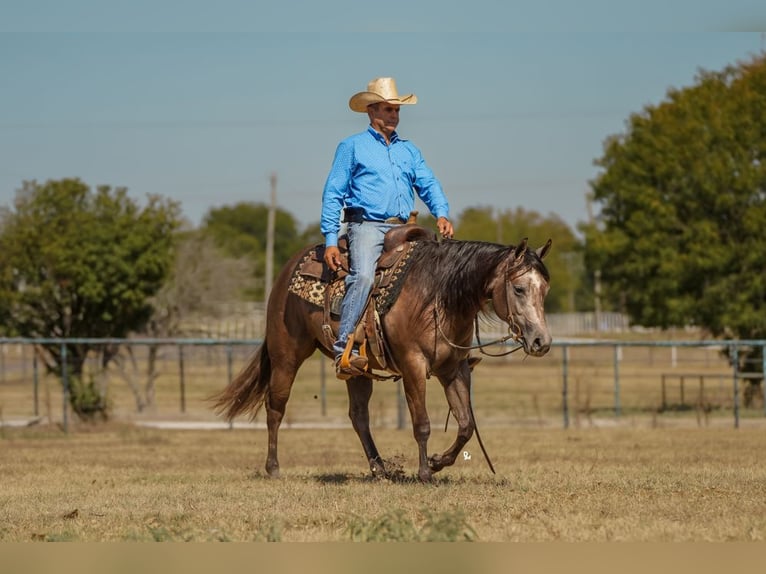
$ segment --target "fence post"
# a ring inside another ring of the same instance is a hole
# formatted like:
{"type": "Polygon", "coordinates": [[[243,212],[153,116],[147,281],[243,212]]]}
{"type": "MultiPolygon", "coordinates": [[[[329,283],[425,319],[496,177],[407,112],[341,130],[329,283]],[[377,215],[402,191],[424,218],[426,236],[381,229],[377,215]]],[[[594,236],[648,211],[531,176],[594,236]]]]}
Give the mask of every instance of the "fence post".
{"type": "Polygon", "coordinates": [[[685,376],[681,374],[679,381],[680,402],[681,408],[685,407],[685,376]]]}
{"type": "Polygon", "coordinates": [[[319,357],[320,363],[320,382],[321,416],[326,416],[326,361],[324,356],[320,353],[319,357]]]}
{"type": "Polygon", "coordinates": [[[38,362],[37,353],[33,351],[33,390],[34,410],[34,414],[36,417],[39,416],[39,387],[38,366],[38,362]]]}
{"type": "Polygon", "coordinates": [[[739,368],[738,361],[738,347],[734,344],[732,354],[732,360],[734,372],[733,373],[733,387],[734,427],[739,429],[739,387],[738,372],[739,368]]]}
{"type": "Polygon", "coordinates": [[[61,343],[62,374],[62,384],[63,390],[62,397],[62,423],[64,432],[68,434],[68,411],[70,392],[68,375],[67,354],[67,348],[65,343],[61,343]]]}
{"type": "Polygon", "coordinates": [[[621,414],[620,378],[619,363],[620,361],[621,349],[620,345],[615,345],[613,352],[614,384],[614,407],[615,417],[619,418],[621,414]]]}
{"type": "Polygon", "coordinates": [[[569,418],[568,395],[568,373],[569,349],[568,345],[564,345],[563,348],[562,377],[563,375],[562,386],[562,397],[563,425],[566,430],[569,426],[569,418]]]}
{"type": "Polygon", "coordinates": [[[762,373],[761,386],[763,402],[764,415],[766,418],[766,344],[762,348],[762,373]]]}
{"type": "MultiPolygon", "coordinates": [[[[230,384],[233,378],[232,359],[232,347],[231,343],[226,345],[227,365],[227,371],[228,383],[230,384]]],[[[233,429],[233,419],[229,419],[229,430],[233,429]]]]}
{"type": "Polygon", "coordinates": [[[185,413],[185,380],[184,357],[184,353],[183,344],[178,344],[179,364],[180,388],[180,409],[181,413],[185,413]]]}

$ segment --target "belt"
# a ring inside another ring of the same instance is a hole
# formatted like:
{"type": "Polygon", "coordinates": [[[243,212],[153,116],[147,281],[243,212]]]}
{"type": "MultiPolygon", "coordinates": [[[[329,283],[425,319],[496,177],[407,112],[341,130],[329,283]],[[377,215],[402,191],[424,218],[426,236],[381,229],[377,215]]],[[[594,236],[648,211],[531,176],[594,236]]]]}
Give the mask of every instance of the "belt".
{"type": "Polygon", "coordinates": [[[361,223],[365,221],[380,222],[388,224],[405,224],[407,220],[397,217],[391,217],[381,221],[381,220],[368,219],[364,217],[363,209],[359,208],[355,208],[345,208],[343,222],[361,223]]]}

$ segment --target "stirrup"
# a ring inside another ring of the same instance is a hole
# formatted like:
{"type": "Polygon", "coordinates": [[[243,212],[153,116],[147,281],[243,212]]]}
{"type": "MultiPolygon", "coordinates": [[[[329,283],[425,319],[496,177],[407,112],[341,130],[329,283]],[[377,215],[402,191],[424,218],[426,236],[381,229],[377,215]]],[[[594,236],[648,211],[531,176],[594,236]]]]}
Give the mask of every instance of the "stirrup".
{"type": "Polygon", "coordinates": [[[354,342],[353,338],[349,338],[342,355],[337,359],[335,364],[336,370],[336,376],[340,379],[344,380],[356,376],[363,375],[368,369],[368,360],[366,356],[366,351],[363,344],[359,355],[352,355],[352,351],[354,342]]]}

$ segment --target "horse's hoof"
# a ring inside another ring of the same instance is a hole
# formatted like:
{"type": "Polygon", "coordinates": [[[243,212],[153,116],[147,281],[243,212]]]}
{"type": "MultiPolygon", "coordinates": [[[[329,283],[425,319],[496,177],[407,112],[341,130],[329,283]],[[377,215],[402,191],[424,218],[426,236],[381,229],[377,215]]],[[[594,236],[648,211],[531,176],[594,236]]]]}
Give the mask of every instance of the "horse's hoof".
{"type": "Polygon", "coordinates": [[[371,473],[374,478],[382,478],[386,477],[386,472],[384,467],[382,463],[375,460],[370,460],[370,469],[371,473]]]}
{"type": "Polygon", "coordinates": [[[266,471],[269,477],[275,479],[280,477],[280,470],[278,465],[276,466],[271,466],[273,467],[268,466],[266,467],[266,471]]]}
{"type": "Polygon", "coordinates": [[[418,476],[419,480],[423,483],[431,483],[433,479],[433,474],[430,468],[419,469],[418,476]]]}
{"type": "Polygon", "coordinates": [[[432,455],[428,460],[429,467],[433,472],[437,472],[443,469],[445,465],[444,464],[440,455],[432,455]]]}

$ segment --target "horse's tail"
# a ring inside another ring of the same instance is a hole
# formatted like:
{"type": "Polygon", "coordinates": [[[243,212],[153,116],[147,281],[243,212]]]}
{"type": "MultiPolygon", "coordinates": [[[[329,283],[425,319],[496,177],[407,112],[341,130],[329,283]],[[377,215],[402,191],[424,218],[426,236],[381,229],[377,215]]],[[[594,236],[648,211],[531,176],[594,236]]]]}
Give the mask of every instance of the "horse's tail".
{"type": "Polygon", "coordinates": [[[271,374],[271,366],[266,339],[263,343],[259,346],[246,365],[234,378],[225,389],[211,398],[214,403],[214,409],[217,414],[224,416],[226,420],[230,421],[240,414],[249,413],[251,419],[254,419],[265,400],[271,374]]]}

